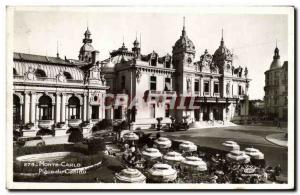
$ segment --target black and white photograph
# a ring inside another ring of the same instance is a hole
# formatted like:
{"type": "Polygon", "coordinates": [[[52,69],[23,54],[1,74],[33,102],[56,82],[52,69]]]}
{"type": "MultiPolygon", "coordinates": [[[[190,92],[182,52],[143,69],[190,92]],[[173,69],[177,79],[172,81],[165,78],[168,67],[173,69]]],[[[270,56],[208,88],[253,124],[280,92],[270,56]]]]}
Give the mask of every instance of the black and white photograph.
{"type": "Polygon", "coordinates": [[[7,188],[12,189],[159,189],[212,189],[247,189],[289,190],[294,188],[295,169],[294,78],[295,61],[294,46],[295,37],[294,22],[294,6],[246,7],[176,7],[76,6],[8,6],[6,10],[6,44],[7,152],[7,188]]]}

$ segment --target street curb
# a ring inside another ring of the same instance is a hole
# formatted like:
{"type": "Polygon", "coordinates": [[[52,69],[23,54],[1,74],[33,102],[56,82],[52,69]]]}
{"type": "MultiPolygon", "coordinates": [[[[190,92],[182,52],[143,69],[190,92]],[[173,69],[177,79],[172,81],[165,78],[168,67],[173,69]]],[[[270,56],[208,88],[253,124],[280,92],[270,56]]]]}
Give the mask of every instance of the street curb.
{"type": "Polygon", "coordinates": [[[288,142],[284,140],[280,139],[282,136],[282,135],[284,136],[285,133],[276,133],[274,134],[270,134],[265,137],[266,140],[276,145],[286,148],[288,147],[288,142]]]}

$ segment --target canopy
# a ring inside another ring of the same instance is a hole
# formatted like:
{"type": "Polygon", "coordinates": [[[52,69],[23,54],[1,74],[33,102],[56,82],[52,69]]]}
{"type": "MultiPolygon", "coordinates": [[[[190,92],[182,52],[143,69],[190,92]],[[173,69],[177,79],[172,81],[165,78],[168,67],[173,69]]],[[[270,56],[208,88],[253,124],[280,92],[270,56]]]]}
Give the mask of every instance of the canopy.
{"type": "Polygon", "coordinates": [[[172,164],[176,163],[175,164],[182,161],[183,159],[184,161],[184,157],[179,153],[174,151],[170,152],[167,153],[167,154],[163,156],[163,159],[167,162],[172,164]]]}
{"type": "Polygon", "coordinates": [[[197,171],[205,171],[207,170],[207,166],[206,161],[205,163],[202,159],[195,156],[188,156],[190,157],[186,157],[182,162],[183,166],[184,167],[190,170],[197,171]]]}
{"type": "Polygon", "coordinates": [[[127,133],[126,132],[123,136],[124,139],[130,141],[134,141],[139,139],[139,138],[135,133],[131,132],[127,133]]]}
{"type": "Polygon", "coordinates": [[[260,159],[258,160],[264,159],[264,154],[260,151],[258,149],[252,148],[245,148],[245,154],[246,154],[252,158],[255,159],[260,159]]]}
{"type": "Polygon", "coordinates": [[[179,144],[179,149],[183,151],[190,152],[197,151],[197,147],[193,142],[187,141],[182,142],[184,143],[179,144]]]}
{"type": "Polygon", "coordinates": [[[128,169],[123,169],[120,173],[116,173],[115,175],[116,179],[120,182],[127,183],[145,183],[146,179],[146,177],[139,171],[137,169],[127,168],[128,169]]]}
{"type": "Polygon", "coordinates": [[[246,152],[235,150],[232,151],[225,156],[230,160],[238,162],[247,163],[251,162],[250,161],[250,157],[249,156],[244,153],[246,152]]]}
{"type": "Polygon", "coordinates": [[[158,149],[154,148],[149,148],[145,149],[145,151],[142,151],[142,155],[147,159],[151,160],[161,157],[162,155],[159,151],[158,149]]]}
{"type": "Polygon", "coordinates": [[[222,144],[226,149],[230,151],[233,150],[240,150],[240,147],[236,142],[232,141],[226,141],[223,143],[222,144]]]}
{"type": "Polygon", "coordinates": [[[154,141],[155,145],[156,145],[160,148],[170,148],[172,144],[171,140],[168,140],[170,139],[163,137],[161,137],[159,138],[154,141]]]}
{"type": "Polygon", "coordinates": [[[174,169],[169,165],[167,164],[157,163],[155,164],[154,164],[152,168],[148,171],[150,179],[155,180],[153,181],[164,182],[174,181],[177,177],[177,171],[174,169]]]}

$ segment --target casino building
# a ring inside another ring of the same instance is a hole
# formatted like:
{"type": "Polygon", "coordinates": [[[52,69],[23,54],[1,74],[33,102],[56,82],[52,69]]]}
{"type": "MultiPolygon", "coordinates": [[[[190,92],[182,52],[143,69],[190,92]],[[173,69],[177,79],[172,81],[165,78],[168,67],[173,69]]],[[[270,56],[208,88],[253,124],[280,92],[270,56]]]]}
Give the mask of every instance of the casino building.
{"type": "Polygon", "coordinates": [[[105,78],[111,92],[116,93],[122,93],[126,94],[131,98],[135,97],[140,102],[145,103],[130,109],[112,109],[106,117],[112,119],[118,117],[126,119],[132,123],[134,127],[148,128],[152,124],[156,124],[158,116],[162,118],[162,123],[170,123],[171,115],[179,121],[186,117],[196,126],[202,126],[207,124],[207,121],[216,121],[221,123],[225,122],[234,121],[238,122],[246,118],[248,114],[248,96],[247,94],[250,80],[248,77],[248,69],[233,64],[233,55],[230,50],[226,48],[225,43],[222,36],[220,44],[212,56],[206,49],[197,61],[195,54],[196,51],[193,43],[188,37],[184,25],[181,35],[173,47],[172,54],[167,54],[164,56],[159,56],[155,51],[145,55],[141,53],[140,42],[136,39],[131,50],[127,49],[124,43],[120,48],[111,52],[109,58],[101,62],[104,72],[105,78]],[[172,109],[172,98],[179,96],[185,99],[184,105],[186,109],[172,109]],[[191,110],[188,106],[192,98],[197,108],[191,110]],[[156,96],[165,97],[164,101],[158,103],[156,96]]]}
{"type": "Polygon", "coordinates": [[[192,41],[187,35],[184,24],[181,35],[175,43],[171,54],[160,56],[154,51],[149,54],[142,54],[139,39],[134,40],[132,50],[128,49],[124,44],[118,49],[112,51],[108,59],[102,61],[98,59],[99,52],[93,48],[90,30],[88,28],[84,34],[83,45],[80,49],[79,60],[61,59],[58,54],[54,57],[18,53],[14,53],[14,72],[13,87],[14,93],[13,97],[14,105],[14,127],[24,123],[29,127],[27,131],[35,134],[40,128],[48,128],[62,133],[72,126],[77,126],[81,123],[85,123],[87,129],[91,127],[93,123],[103,119],[119,119],[126,120],[132,124],[131,128],[148,128],[157,124],[157,118],[162,118],[162,124],[171,123],[170,116],[180,121],[187,118],[196,128],[210,123],[207,121],[215,121],[223,124],[226,122],[243,120],[248,114],[248,89],[250,81],[247,68],[233,64],[233,53],[225,46],[225,42],[222,36],[219,46],[212,56],[206,49],[199,59],[195,56],[196,49],[192,41]],[[118,94],[124,99],[128,100],[109,109],[104,109],[107,99],[105,94],[118,94]],[[182,101],[183,109],[171,106],[175,99],[175,105],[182,101]],[[137,102],[136,106],[130,106],[133,100],[137,102]],[[193,101],[194,109],[187,105],[192,105],[193,101]]]}
{"type": "Polygon", "coordinates": [[[75,127],[83,123],[87,124],[86,131],[94,123],[105,118],[105,112],[102,99],[108,88],[101,72],[98,58],[99,52],[92,48],[90,36],[91,32],[87,29],[84,35],[83,44],[80,50],[79,60],[73,60],[61,59],[58,54],[54,57],[36,55],[20,53],[14,53],[13,58],[13,117],[14,129],[18,129],[21,125],[25,125],[24,132],[24,136],[32,136],[37,134],[40,129],[46,129],[55,130],[55,135],[65,134],[67,129],[71,127],[75,127]]]}

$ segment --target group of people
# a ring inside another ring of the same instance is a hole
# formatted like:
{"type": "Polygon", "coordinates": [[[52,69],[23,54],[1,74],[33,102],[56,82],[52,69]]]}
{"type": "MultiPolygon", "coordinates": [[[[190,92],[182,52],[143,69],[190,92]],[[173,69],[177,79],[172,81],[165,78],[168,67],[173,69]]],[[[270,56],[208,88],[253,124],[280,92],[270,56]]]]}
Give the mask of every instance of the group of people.
{"type": "MultiPolygon", "coordinates": [[[[277,178],[281,173],[281,168],[279,164],[275,167],[265,167],[265,160],[256,161],[252,161],[246,164],[242,163],[234,162],[226,158],[225,154],[214,154],[207,152],[196,152],[192,154],[203,159],[207,164],[208,170],[195,175],[194,173],[190,174],[185,173],[180,166],[175,167],[178,172],[178,176],[182,178],[187,182],[202,183],[230,183],[251,184],[273,182],[278,182],[277,178]]],[[[123,164],[127,167],[136,168],[147,168],[147,162],[143,161],[142,155],[141,151],[149,147],[154,147],[154,141],[160,137],[159,132],[155,136],[147,134],[139,134],[139,140],[135,141],[125,141],[119,144],[121,148],[122,154],[122,158],[123,164]],[[140,167],[139,167],[141,162],[145,163],[140,167]]],[[[185,155],[191,155],[189,154],[182,154],[185,155]]]]}
{"type": "Polygon", "coordinates": [[[217,154],[215,155],[210,155],[210,157],[206,157],[209,169],[208,170],[208,177],[207,179],[209,183],[230,183],[237,184],[235,183],[252,184],[260,183],[275,182],[280,182],[276,179],[281,173],[281,168],[279,164],[275,167],[266,167],[263,159],[259,162],[241,163],[230,161],[224,156],[217,154]]]}

